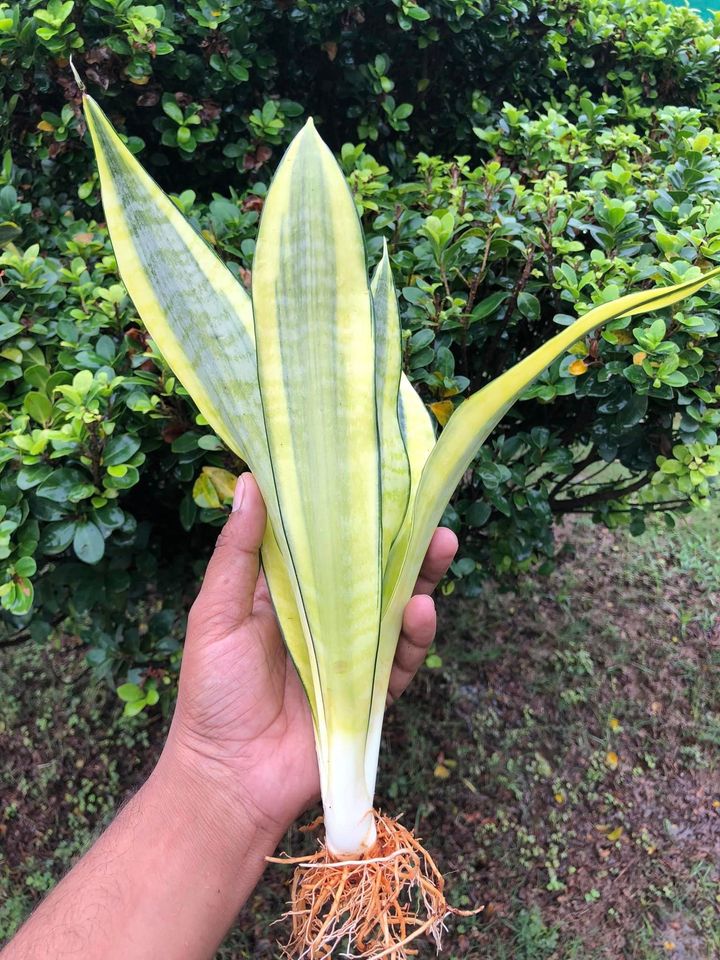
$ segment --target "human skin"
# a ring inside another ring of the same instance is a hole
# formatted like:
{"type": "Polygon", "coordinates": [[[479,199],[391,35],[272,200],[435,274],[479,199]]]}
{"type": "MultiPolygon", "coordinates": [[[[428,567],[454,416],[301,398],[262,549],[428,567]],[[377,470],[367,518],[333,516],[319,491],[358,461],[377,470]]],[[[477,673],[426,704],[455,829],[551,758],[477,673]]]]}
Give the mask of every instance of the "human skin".
{"type": "MultiPolygon", "coordinates": [[[[285,831],[319,796],[319,780],[310,713],[302,686],[285,649],[260,564],[260,547],[267,518],[259,489],[249,473],[238,479],[233,510],[219,538],[200,591],[189,616],[176,709],[164,749],[152,774],[93,846],[42,903],[0,955],[1,960],[209,960],[258,880],[285,831]]],[[[423,660],[435,634],[435,610],[430,594],[446,571],[457,549],[454,533],[440,527],[432,540],[413,597],[407,606],[389,687],[391,701],[401,694],[423,660]]]]}

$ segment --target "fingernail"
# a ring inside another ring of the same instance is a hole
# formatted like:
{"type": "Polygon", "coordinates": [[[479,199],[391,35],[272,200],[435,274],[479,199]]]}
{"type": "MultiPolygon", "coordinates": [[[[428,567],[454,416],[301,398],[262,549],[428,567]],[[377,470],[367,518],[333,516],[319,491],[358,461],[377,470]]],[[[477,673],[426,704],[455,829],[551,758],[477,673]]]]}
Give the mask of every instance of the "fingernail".
{"type": "Polygon", "coordinates": [[[241,509],[245,493],[245,475],[240,475],[237,480],[234,492],[232,510],[233,513],[241,509]]]}

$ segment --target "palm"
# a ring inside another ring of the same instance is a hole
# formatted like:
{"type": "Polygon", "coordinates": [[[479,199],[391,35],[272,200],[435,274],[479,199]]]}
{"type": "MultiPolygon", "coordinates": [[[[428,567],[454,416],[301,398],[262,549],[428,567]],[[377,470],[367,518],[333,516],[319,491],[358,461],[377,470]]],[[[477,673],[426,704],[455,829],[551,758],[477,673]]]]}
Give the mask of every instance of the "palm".
{"type": "MultiPolygon", "coordinates": [[[[202,588],[189,616],[173,735],[200,763],[204,777],[216,778],[247,801],[263,821],[283,830],[319,796],[319,780],[310,710],[302,685],[285,648],[264,577],[260,571],[259,551],[267,518],[257,485],[249,475],[244,475],[242,496],[221,535],[209,565],[202,588]]],[[[435,619],[432,601],[428,596],[414,596],[407,607],[389,687],[392,698],[399,696],[421,663],[434,636],[435,619]]],[[[458,543],[451,531],[439,530],[431,544],[415,592],[428,595],[449,566],[458,543]]]]}
{"type": "Polygon", "coordinates": [[[263,815],[283,824],[293,819],[319,796],[319,783],[310,710],[301,682],[286,652],[264,579],[261,574],[256,586],[251,616],[230,633],[212,635],[212,624],[201,644],[191,644],[183,662],[178,710],[184,724],[212,750],[213,757],[232,768],[263,815]],[[183,683],[184,674],[193,676],[193,685],[183,683]],[[270,755],[275,760],[271,769],[266,762],[270,755]]]}

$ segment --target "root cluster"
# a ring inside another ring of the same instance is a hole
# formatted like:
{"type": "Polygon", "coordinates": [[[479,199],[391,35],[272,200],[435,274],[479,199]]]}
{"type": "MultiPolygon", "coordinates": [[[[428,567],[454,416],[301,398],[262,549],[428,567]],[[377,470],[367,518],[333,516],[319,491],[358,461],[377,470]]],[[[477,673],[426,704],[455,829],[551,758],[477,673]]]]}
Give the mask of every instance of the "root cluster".
{"type": "Polygon", "coordinates": [[[292,921],[292,933],[283,950],[285,956],[294,960],[330,960],[332,956],[363,960],[407,960],[416,953],[411,944],[422,935],[429,936],[439,951],[447,915],[470,915],[482,910],[461,911],[449,906],[443,893],[444,879],[429,854],[412,834],[395,819],[376,814],[377,841],[373,849],[359,860],[337,861],[323,844],[312,856],[300,858],[269,858],[275,863],[297,863],[293,879],[290,909],[283,917],[292,921]]]}

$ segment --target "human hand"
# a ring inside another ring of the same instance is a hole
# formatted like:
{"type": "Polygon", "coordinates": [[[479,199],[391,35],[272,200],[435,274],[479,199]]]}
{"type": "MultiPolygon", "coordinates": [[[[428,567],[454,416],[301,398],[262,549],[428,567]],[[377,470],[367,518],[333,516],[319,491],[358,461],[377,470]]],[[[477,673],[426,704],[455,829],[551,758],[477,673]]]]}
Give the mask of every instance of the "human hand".
{"type": "MultiPolygon", "coordinates": [[[[255,827],[277,838],[319,795],[319,779],[310,711],[302,685],[285,648],[260,563],[259,553],[266,522],[265,508],[257,484],[249,473],[238,479],[233,510],[219,538],[199,594],[190,613],[181,671],[177,707],[166,749],[175,761],[215,792],[224,790],[231,802],[255,820],[255,827]]],[[[457,538],[448,528],[439,528],[433,537],[412,598],[406,608],[389,687],[389,701],[397,700],[420,666],[436,633],[435,605],[429,595],[445,573],[457,550],[457,538]]]]}

